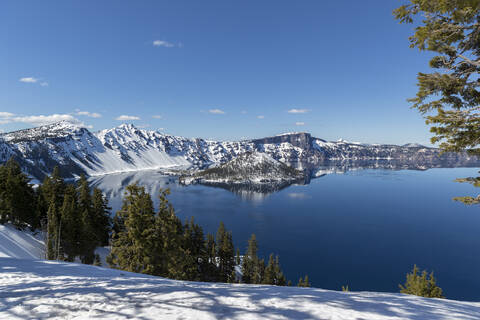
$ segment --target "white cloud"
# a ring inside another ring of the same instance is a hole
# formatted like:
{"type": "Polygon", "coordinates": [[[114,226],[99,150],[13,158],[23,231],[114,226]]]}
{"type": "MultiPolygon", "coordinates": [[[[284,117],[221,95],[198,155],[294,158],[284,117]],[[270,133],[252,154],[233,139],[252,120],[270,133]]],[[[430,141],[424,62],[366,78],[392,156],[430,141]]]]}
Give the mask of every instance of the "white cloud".
{"type": "Polygon", "coordinates": [[[298,126],[304,126],[305,124],[305,122],[296,122],[295,125],[298,126]]]}
{"type": "Polygon", "coordinates": [[[212,109],[208,110],[209,113],[214,114],[225,114],[225,112],[223,110],[219,109],[212,109]]]}
{"type": "Polygon", "coordinates": [[[94,112],[93,113],[86,111],[78,111],[78,109],[76,115],[89,117],[92,118],[101,118],[102,116],[101,114],[94,112]]]}
{"type": "Polygon", "coordinates": [[[246,110],[242,110],[241,113],[242,114],[247,114],[247,111],[246,110]]]}
{"type": "Polygon", "coordinates": [[[14,114],[9,112],[0,112],[0,118],[9,118],[14,116],[14,114]]]}
{"type": "Polygon", "coordinates": [[[258,115],[257,118],[259,119],[263,119],[266,117],[263,115],[258,115]]]}
{"type": "Polygon", "coordinates": [[[302,114],[307,113],[311,110],[307,109],[298,109],[295,108],[291,109],[287,111],[288,113],[297,114],[302,114]]]}
{"type": "Polygon", "coordinates": [[[156,47],[163,47],[170,48],[175,46],[174,44],[167,41],[161,40],[154,40],[152,44],[156,47]]]}
{"type": "Polygon", "coordinates": [[[37,83],[39,79],[32,77],[24,77],[19,79],[20,82],[29,83],[37,83]]]}
{"type": "Polygon", "coordinates": [[[0,124],[15,123],[24,123],[33,125],[38,126],[49,124],[61,121],[66,121],[77,124],[82,126],[86,126],[84,123],[74,117],[70,114],[62,114],[40,115],[30,115],[26,116],[20,115],[16,115],[12,113],[6,112],[0,112],[0,124]]]}
{"type": "Polygon", "coordinates": [[[48,82],[44,81],[40,81],[44,79],[41,79],[33,77],[23,77],[19,79],[20,82],[27,83],[37,83],[41,86],[43,87],[47,87],[49,85],[48,82]]]}
{"type": "Polygon", "coordinates": [[[162,116],[160,115],[153,115],[152,118],[157,119],[162,119],[162,116]]]}
{"type": "Polygon", "coordinates": [[[135,120],[140,120],[140,117],[136,116],[126,115],[122,115],[118,117],[114,120],[124,121],[135,120]]]}

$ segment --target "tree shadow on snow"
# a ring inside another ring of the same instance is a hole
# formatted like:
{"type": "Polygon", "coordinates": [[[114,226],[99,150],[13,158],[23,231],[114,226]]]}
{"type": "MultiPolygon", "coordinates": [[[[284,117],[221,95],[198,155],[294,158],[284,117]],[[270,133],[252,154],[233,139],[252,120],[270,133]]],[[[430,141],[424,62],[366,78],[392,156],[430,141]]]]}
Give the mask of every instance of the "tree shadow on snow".
{"type": "Polygon", "coordinates": [[[72,317],[76,316],[101,319],[107,316],[117,318],[154,319],[160,317],[193,318],[201,317],[238,319],[242,318],[275,319],[283,318],[294,319],[331,319],[331,314],[344,313],[351,319],[366,320],[381,318],[426,320],[427,319],[458,319],[475,320],[480,319],[480,304],[464,303],[456,301],[422,298],[397,294],[364,293],[347,293],[317,289],[291,288],[268,286],[231,285],[216,283],[203,283],[171,280],[158,277],[140,275],[122,271],[68,263],[0,258],[0,318],[9,317],[42,319],[72,317]]]}

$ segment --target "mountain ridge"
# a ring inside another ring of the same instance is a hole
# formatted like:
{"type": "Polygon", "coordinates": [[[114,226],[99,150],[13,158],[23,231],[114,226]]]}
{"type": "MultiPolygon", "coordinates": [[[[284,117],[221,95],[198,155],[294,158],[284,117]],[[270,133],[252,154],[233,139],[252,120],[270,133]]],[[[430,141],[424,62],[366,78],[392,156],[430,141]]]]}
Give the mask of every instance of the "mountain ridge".
{"type": "Polygon", "coordinates": [[[166,169],[170,168],[197,169],[206,168],[225,163],[247,152],[259,152],[264,153],[279,161],[299,169],[317,166],[331,161],[392,159],[404,161],[427,163],[436,163],[447,161],[462,164],[470,164],[479,160],[475,157],[462,153],[450,153],[440,154],[440,150],[415,144],[408,144],[403,146],[391,145],[373,145],[352,143],[341,140],[332,142],[317,138],[306,132],[289,133],[268,137],[238,141],[216,141],[199,138],[188,138],[166,134],[153,130],[140,129],[131,124],[125,124],[109,129],[92,132],[81,126],[64,121],[48,125],[0,134],[0,163],[7,161],[11,157],[15,158],[26,172],[36,179],[41,179],[52,171],[55,166],[59,167],[63,177],[73,178],[83,174],[91,176],[122,172],[152,169],[166,169]]]}

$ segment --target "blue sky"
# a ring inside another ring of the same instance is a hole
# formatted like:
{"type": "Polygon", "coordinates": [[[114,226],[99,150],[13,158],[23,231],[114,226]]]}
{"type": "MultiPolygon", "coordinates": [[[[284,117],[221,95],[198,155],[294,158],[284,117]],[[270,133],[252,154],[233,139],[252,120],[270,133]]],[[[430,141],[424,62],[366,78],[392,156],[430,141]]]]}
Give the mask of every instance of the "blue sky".
{"type": "Polygon", "coordinates": [[[421,115],[410,108],[406,99],[416,94],[416,72],[428,70],[428,54],[409,48],[408,36],[412,33],[412,26],[397,24],[390,12],[404,2],[395,0],[341,1],[276,1],[272,0],[216,1],[88,1],[35,1],[11,0],[0,3],[0,71],[0,130],[6,131],[33,126],[58,119],[75,119],[96,130],[112,127],[127,122],[181,136],[221,139],[235,139],[266,136],[291,131],[306,131],[328,140],[344,139],[372,143],[428,143],[430,135],[421,115]]]}

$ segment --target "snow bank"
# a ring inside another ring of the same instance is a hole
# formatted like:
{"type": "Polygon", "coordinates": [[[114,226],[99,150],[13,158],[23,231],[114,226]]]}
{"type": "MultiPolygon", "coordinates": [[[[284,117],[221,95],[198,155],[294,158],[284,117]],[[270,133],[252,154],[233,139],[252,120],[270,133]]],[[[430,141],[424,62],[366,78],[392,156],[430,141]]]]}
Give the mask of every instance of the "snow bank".
{"type": "Polygon", "coordinates": [[[439,299],[429,299],[399,294],[364,292],[340,292],[309,288],[239,285],[177,281],[97,267],[77,264],[47,261],[0,258],[0,319],[23,319],[27,318],[44,319],[124,319],[128,318],[149,319],[339,319],[389,319],[416,319],[420,320],[439,319],[480,320],[480,303],[464,302],[439,299]]]}
{"type": "Polygon", "coordinates": [[[6,225],[0,225],[0,257],[6,257],[24,259],[40,259],[44,258],[44,251],[43,234],[39,233],[33,233],[16,229],[13,225],[8,224],[6,225]]]}

